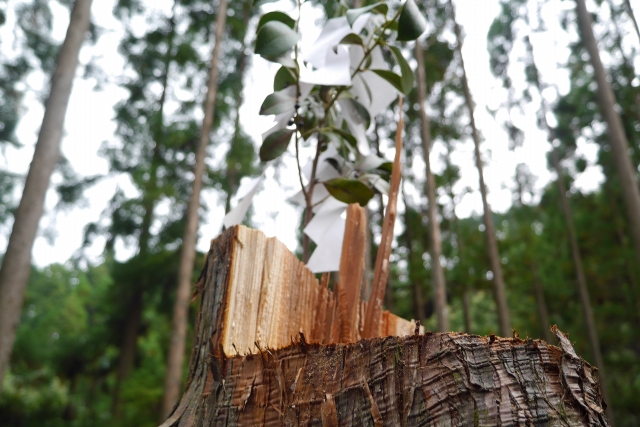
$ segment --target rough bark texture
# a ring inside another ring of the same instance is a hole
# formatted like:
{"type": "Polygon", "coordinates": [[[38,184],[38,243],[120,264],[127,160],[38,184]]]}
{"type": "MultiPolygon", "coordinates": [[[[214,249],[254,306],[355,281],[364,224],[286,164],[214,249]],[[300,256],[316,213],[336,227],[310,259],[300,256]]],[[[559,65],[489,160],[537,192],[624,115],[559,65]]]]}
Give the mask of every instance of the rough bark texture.
{"type": "Polygon", "coordinates": [[[20,203],[15,213],[15,219],[0,273],[0,385],[9,362],[24,299],[24,295],[31,270],[31,252],[38,228],[38,224],[43,213],[45,196],[48,189],[51,175],[60,157],[60,145],[68,103],[78,62],[78,56],[89,26],[91,4],[93,0],[76,0],[71,13],[67,34],[58,54],[54,73],[52,77],[50,94],[45,104],[44,116],[20,203]]]}
{"type": "Polygon", "coordinates": [[[636,255],[636,260],[640,266],[640,193],[636,176],[636,172],[629,155],[629,145],[619,113],[614,93],[609,83],[608,76],[601,61],[597,44],[593,33],[591,16],[587,10],[584,0],[576,0],[576,11],[582,40],[589,54],[598,88],[597,93],[597,99],[601,113],[608,126],[609,139],[616,169],[620,181],[632,238],[634,243],[636,255]]]}
{"type": "Polygon", "coordinates": [[[422,47],[420,43],[416,43],[414,51],[417,63],[417,73],[418,101],[420,110],[423,157],[426,167],[426,178],[425,189],[427,194],[431,265],[437,330],[443,332],[449,331],[449,324],[445,277],[443,268],[440,261],[442,254],[441,232],[437,217],[438,209],[435,179],[431,169],[430,160],[430,153],[432,143],[430,121],[426,111],[426,102],[427,98],[426,79],[422,47]]]}
{"type": "Polygon", "coordinates": [[[483,220],[485,227],[485,237],[491,272],[494,274],[492,279],[494,298],[496,302],[500,333],[504,336],[508,336],[511,332],[509,311],[507,303],[502,267],[495,232],[495,227],[493,221],[492,212],[487,200],[487,191],[484,179],[482,159],[480,149],[480,137],[476,125],[474,117],[474,104],[468,83],[462,52],[462,46],[463,40],[460,27],[457,23],[455,16],[455,11],[453,3],[449,0],[450,11],[457,39],[457,48],[461,64],[463,90],[467,107],[470,115],[470,125],[474,142],[475,158],[479,176],[479,185],[482,198],[483,208],[483,220]]]}
{"type": "Polygon", "coordinates": [[[452,333],[432,333],[369,339],[349,344],[322,344],[307,342],[304,335],[281,350],[264,348],[255,354],[227,358],[220,344],[224,329],[225,305],[229,297],[227,290],[236,242],[236,229],[230,229],[213,242],[203,276],[203,286],[186,391],[171,415],[161,427],[194,426],[309,426],[428,426],[608,426],[594,368],[576,355],[569,340],[558,330],[553,330],[562,348],[541,341],[485,337],[452,333]]]}
{"type": "Polygon", "coordinates": [[[187,219],[182,244],[178,276],[178,284],[173,316],[171,342],[168,358],[162,409],[162,413],[165,417],[178,399],[182,377],[182,369],[187,329],[188,310],[191,291],[191,283],[195,258],[195,250],[197,235],[197,228],[199,221],[200,195],[202,189],[205,166],[206,150],[209,140],[214,117],[219,71],[218,62],[226,21],[227,0],[221,0],[218,6],[215,31],[215,43],[213,48],[207,92],[204,108],[204,117],[197,150],[192,189],[187,211],[187,219]]]}

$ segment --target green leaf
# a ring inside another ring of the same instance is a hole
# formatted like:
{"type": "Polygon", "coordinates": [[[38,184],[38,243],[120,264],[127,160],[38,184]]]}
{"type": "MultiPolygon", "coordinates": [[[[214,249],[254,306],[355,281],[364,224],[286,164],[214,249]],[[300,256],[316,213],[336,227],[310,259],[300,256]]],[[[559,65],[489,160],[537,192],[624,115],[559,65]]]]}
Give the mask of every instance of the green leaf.
{"type": "Polygon", "coordinates": [[[323,183],[331,195],[338,200],[348,204],[355,203],[365,206],[370,199],[373,198],[374,194],[373,190],[359,180],[344,178],[336,178],[323,183]]]}
{"type": "Polygon", "coordinates": [[[402,78],[394,72],[387,70],[370,70],[378,75],[387,81],[395,87],[399,92],[404,92],[402,78]]]}
{"type": "Polygon", "coordinates": [[[391,49],[401,70],[401,80],[403,89],[402,92],[406,94],[410,92],[413,87],[414,81],[414,74],[411,68],[398,47],[394,46],[390,46],[390,50],[391,49]]]}
{"type": "Polygon", "coordinates": [[[339,43],[340,44],[353,45],[357,45],[364,46],[364,42],[360,36],[354,33],[350,33],[345,36],[339,43]]]}
{"type": "Polygon", "coordinates": [[[357,113],[361,121],[365,124],[365,129],[369,128],[371,122],[371,118],[368,110],[359,102],[354,99],[348,99],[347,101],[353,106],[357,113]]]}
{"type": "Polygon", "coordinates": [[[427,23],[425,18],[419,9],[414,0],[407,0],[404,5],[398,21],[398,34],[397,41],[410,41],[416,39],[426,31],[427,27],[427,23]]]}
{"type": "Polygon", "coordinates": [[[295,20],[285,13],[278,11],[274,11],[265,14],[261,17],[258,23],[257,30],[258,31],[268,22],[276,21],[281,22],[293,29],[295,25],[295,20]]]}
{"type": "Polygon", "coordinates": [[[259,155],[262,162],[264,162],[278,158],[286,151],[292,136],[295,131],[294,129],[288,129],[286,128],[275,131],[266,137],[260,149],[259,155]]]}
{"type": "Polygon", "coordinates": [[[356,147],[357,145],[357,141],[355,137],[349,133],[341,129],[333,127],[327,127],[329,128],[324,128],[323,131],[335,133],[347,141],[351,146],[356,147]]]}
{"type": "Polygon", "coordinates": [[[288,86],[295,85],[296,81],[291,69],[283,66],[277,72],[274,79],[274,91],[279,91],[288,87],[288,86]]]}
{"type": "Polygon", "coordinates": [[[286,111],[294,108],[296,102],[295,98],[286,93],[281,92],[275,92],[267,96],[263,102],[261,106],[259,114],[262,115],[266,115],[279,114],[286,111]]]}
{"type": "Polygon", "coordinates": [[[390,174],[392,173],[393,163],[391,162],[385,162],[376,169],[378,169],[389,173],[390,174]]]}
{"type": "Polygon", "coordinates": [[[381,2],[368,6],[349,10],[345,13],[349,24],[352,27],[354,23],[357,19],[359,17],[365,13],[370,12],[378,12],[386,15],[388,10],[388,6],[385,2],[381,2]]]}
{"type": "Polygon", "coordinates": [[[263,55],[262,57],[266,60],[276,63],[288,68],[292,68],[292,69],[296,67],[295,63],[296,62],[292,59],[290,54],[285,53],[285,54],[278,56],[267,56],[263,55]]]}
{"type": "Polygon", "coordinates": [[[277,1],[279,0],[254,0],[253,5],[254,7],[258,7],[263,5],[265,4],[272,3],[277,1]]]}
{"type": "Polygon", "coordinates": [[[287,25],[278,21],[271,21],[264,24],[257,33],[255,49],[255,53],[263,56],[278,57],[290,50],[299,41],[299,35],[287,25]]]}

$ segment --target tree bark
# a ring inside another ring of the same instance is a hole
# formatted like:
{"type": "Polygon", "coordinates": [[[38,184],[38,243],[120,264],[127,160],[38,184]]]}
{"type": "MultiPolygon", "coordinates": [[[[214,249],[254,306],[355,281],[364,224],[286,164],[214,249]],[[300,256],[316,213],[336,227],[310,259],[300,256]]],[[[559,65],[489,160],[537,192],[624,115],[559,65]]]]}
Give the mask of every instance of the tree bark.
{"type": "Polygon", "coordinates": [[[591,16],[587,10],[584,0],[576,0],[576,11],[583,42],[589,54],[598,88],[597,93],[597,98],[600,111],[608,126],[610,145],[621,186],[631,233],[636,253],[636,261],[640,266],[640,193],[636,177],[636,172],[629,155],[629,145],[620,116],[617,109],[616,99],[608,80],[608,76],[602,64],[596,40],[593,33],[591,16]]]}
{"type": "Polygon", "coordinates": [[[221,0],[217,11],[214,47],[212,53],[210,72],[204,109],[205,111],[196,157],[192,190],[187,212],[187,220],[184,232],[178,276],[178,284],[172,326],[172,331],[165,382],[165,390],[162,407],[162,416],[166,416],[171,410],[178,398],[182,377],[182,369],[185,347],[191,283],[195,258],[195,249],[199,219],[200,197],[205,169],[206,150],[209,140],[214,117],[219,71],[218,62],[226,21],[227,0],[221,0]]]}
{"type": "Polygon", "coordinates": [[[540,341],[473,336],[459,333],[432,333],[369,339],[349,344],[322,344],[307,342],[304,334],[284,348],[258,349],[256,353],[228,358],[220,343],[227,332],[224,320],[230,290],[225,286],[234,273],[231,266],[237,237],[235,229],[230,229],[213,242],[203,274],[203,286],[186,390],[177,406],[161,427],[282,425],[293,426],[321,425],[326,426],[426,426],[519,425],[608,426],[594,368],[577,356],[568,338],[554,327],[554,332],[561,348],[540,341]]]}
{"type": "Polygon", "coordinates": [[[78,61],[78,55],[89,28],[91,0],[76,0],[73,7],[66,36],[57,57],[55,70],[52,77],[50,94],[45,104],[45,111],[41,127],[20,203],[15,213],[15,220],[0,272],[0,385],[9,362],[31,269],[31,252],[38,228],[38,224],[43,213],[46,194],[53,171],[60,158],[60,145],[63,132],[64,122],[78,61]]]}
{"type": "Polygon", "coordinates": [[[436,185],[430,162],[430,154],[432,142],[431,135],[430,121],[426,111],[427,92],[426,85],[426,77],[422,47],[420,43],[416,43],[414,48],[417,65],[418,102],[420,111],[423,157],[426,167],[426,178],[425,189],[427,194],[430,243],[431,267],[437,330],[446,333],[449,329],[449,323],[445,275],[440,260],[442,253],[441,231],[437,216],[438,210],[436,185]]]}
{"type": "Polygon", "coordinates": [[[449,0],[450,12],[454,27],[457,40],[457,44],[456,48],[460,57],[462,73],[461,77],[466,104],[470,117],[470,124],[474,145],[476,166],[478,170],[479,178],[479,184],[482,198],[483,208],[483,220],[485,227],[485,236],[488,256],[493,277],[492,281],[494,297],[496,303],[499,325],[500,335],[507,336],[511,334],[510,319],[505,291],[505,287],[502,268],[495,232],[495,227],[493,221],[492,212],[487,200],[487,191],[484,179],[483,170],[483,166],[480,149],[480,137],[476,125],[474,117],[474,104],[468,83],[467,76],[462,53],[462,45],[463,41],[460,27],[456,21],[455,10],[452,0],[449,0]]]}

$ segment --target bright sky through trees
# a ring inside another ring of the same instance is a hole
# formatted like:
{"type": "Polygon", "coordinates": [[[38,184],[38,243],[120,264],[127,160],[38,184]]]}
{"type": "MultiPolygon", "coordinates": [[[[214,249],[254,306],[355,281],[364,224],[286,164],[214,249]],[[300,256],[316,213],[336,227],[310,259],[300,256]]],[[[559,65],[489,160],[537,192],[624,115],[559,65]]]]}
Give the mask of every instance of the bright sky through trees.
{"type": "MultiPolygon", "coordinates": [[[[476,119],[485,140],[483,146],[490,203],[494,211],[503,212],[510,206],[513,169],[515,164],[526,163],[537,178],[536,189],[542,189],[552,178],[546,167],[546,154],[549,149],[545,135],[535,127],[535,110],[525,110],[525,116],[513,118],[526,134],[525,145],[511,153],[508,149],[507,135],[489,114],[486,108],[497,108],[504,96],[500,83],[491,76],[485,34],[500,8],[494,0],[456,0],[457,17],[466,34],[464,53],[469,72],[470,86],[477,104],[476,119]]],[[[107,160],[97,154],[102,141],[114,138],[113,106],[126,94],[118,86],[124,60],[116,51],[122,33],[121,25],[111,14],[114,0],[95,2],[93,6],[93,20],[105,29],[96,46],[84,46],[80,56],[81,64],[95,59],[106,75],[108,83],[96,92],[94,79],[78,78],[75,83],[66,120],[66,135],[62,143],[63,152],[78,173],[84,176],[107,173],[107,160]]],[[[108,178],[87,191],[85,208],[52,214],[58,196],[51,189],[47,199],[48,213],[41,223],[41,236],[36,241],[33,255],[36,266],[65,261],[81,246],[84,225],[97,219],[117,187],[133,193],[133,186],[123,178],[108,178]],[[45,236],[56,238],[53,248],[45,236]]],[[[262,191],[254,198],[254,224],[269,235],[276,235],[292,249],[296,246],[296,224],[299,219],[299,209],[284,201],[298,191],[297,172],[293,156],[285,156],[284,165],[274,178],[274,169],[267,170],[267,180],[262,191]]],[[[17,137],[25,146],[20,149],[8,148],[4,161],[8,170],[24,174],[28,168],[43,112],[42,105],[38,102],[47,78],[40,73],[35,73],[27,80],[31,90],[27,94],[23,118],[17,131],[17,137]]],[[[555,64],[565,61],[568,54],[565,37],[555,17],[560,8],[572,7],[571,2],[549,1],[543,12],[550,31],[541,36],[531,36],[539,58],[541,71],[548,79],[557,82],[561,90],[567,90],[568,75],[555,64]]],[[[273,77],[279,66],[256,57],[249,72],[245,93],[245,103],[241,110],[241,123],[257,143],[261,141],[260,134],[272,126],[272,118],[257,115],[261,102],[271,92],[273,77]]],[[[454,153],[453,161],[461,166],[462,176],[457,188],[471,187],[475,191],[465,196],[457,208],[457,214],[462,218],[481,210],[480,194],[477,190],[477,176],[473,163],[472,142],[468,141],[454,153]]],[[[199,250],[207,251],[210,240],[220,232],[224,211],[215,193],[209,190],[202,195],[211,209],[200,230],[199,250]]],[[[303,47],[313,42],[320,31],[313,23],[322,16],[320,11],[303,11],[303,47]]],[[[601,181],[600,169],[594,165],[578,176],[575,185],[583,191],[595,189],[601,181]]],[[[61,41],[68,23],[68,11],[54,2],[54,36],[61,41]]],[[[2,54],[11,55],[11,20],[15,18],[10,15],[0,33],[2,54]]],[[[594,164],[597,154],[597,144],[580,139],[577,152],[594,164]]],[[[155,16],[168,13],[171,3],[167,0],[147,0],[148,6],[153,5],[155,16]]],[[[431,155],[434,171],[439,172],[442,167],[440,156],[445,148],[436,143],[431,155]]],[[[104,238],[98,238],[86,253],[98,258],[104,246],[104,238]]],[[[120,242],[116,246],[118,259],[127,259],[132,251],[120,242]]],[[[268,4],[264,10],[291,9],[290,1],[268,4]]],[[[222,159],[227,149],[222,143],[211,162],[222,159]]],[[[386,158],[393,159],[392,144],[384,142],[386,158]]],[[[422,174],[423,163],[418,158],[413,164],[417,174],[422,174]]],[[[0,238],[0,248],[6,247],[6,229],[0,238]]],[[[158,210],[169,210],[171,206],[159,205],[158,210]]],[[[302,158],[309,157],[303,151],[302,158]]],[[[521,83],[514,79],[514,85],[521,83]]]]}

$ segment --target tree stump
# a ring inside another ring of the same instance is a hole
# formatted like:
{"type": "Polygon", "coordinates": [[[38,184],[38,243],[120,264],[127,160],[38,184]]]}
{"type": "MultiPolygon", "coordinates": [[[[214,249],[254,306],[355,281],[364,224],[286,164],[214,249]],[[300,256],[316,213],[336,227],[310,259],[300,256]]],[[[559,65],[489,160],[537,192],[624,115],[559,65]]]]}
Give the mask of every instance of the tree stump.
{"type": "MultiPolygon", "coordinates": [[[[383,317],[382,330],[389,336],[346,343],[338,343],[340,328],[331,326],[340,322],[335,293],[321,283],[276,239],[266,239],[262,233],[238,226],[226,231],[213,241],[199,282],[200,304],[186,390],[163,427],[192,426],[512,426],[608,426],[595,369],[577,355],[567,337],[554,326],[553,331],[560,344],[558,348],[539,340],[477,336],[458,333],[422,333],[420,328],[387,312],[383,317]]],[[[362,320],[366,302],[353,308],[362,320]]]]}

